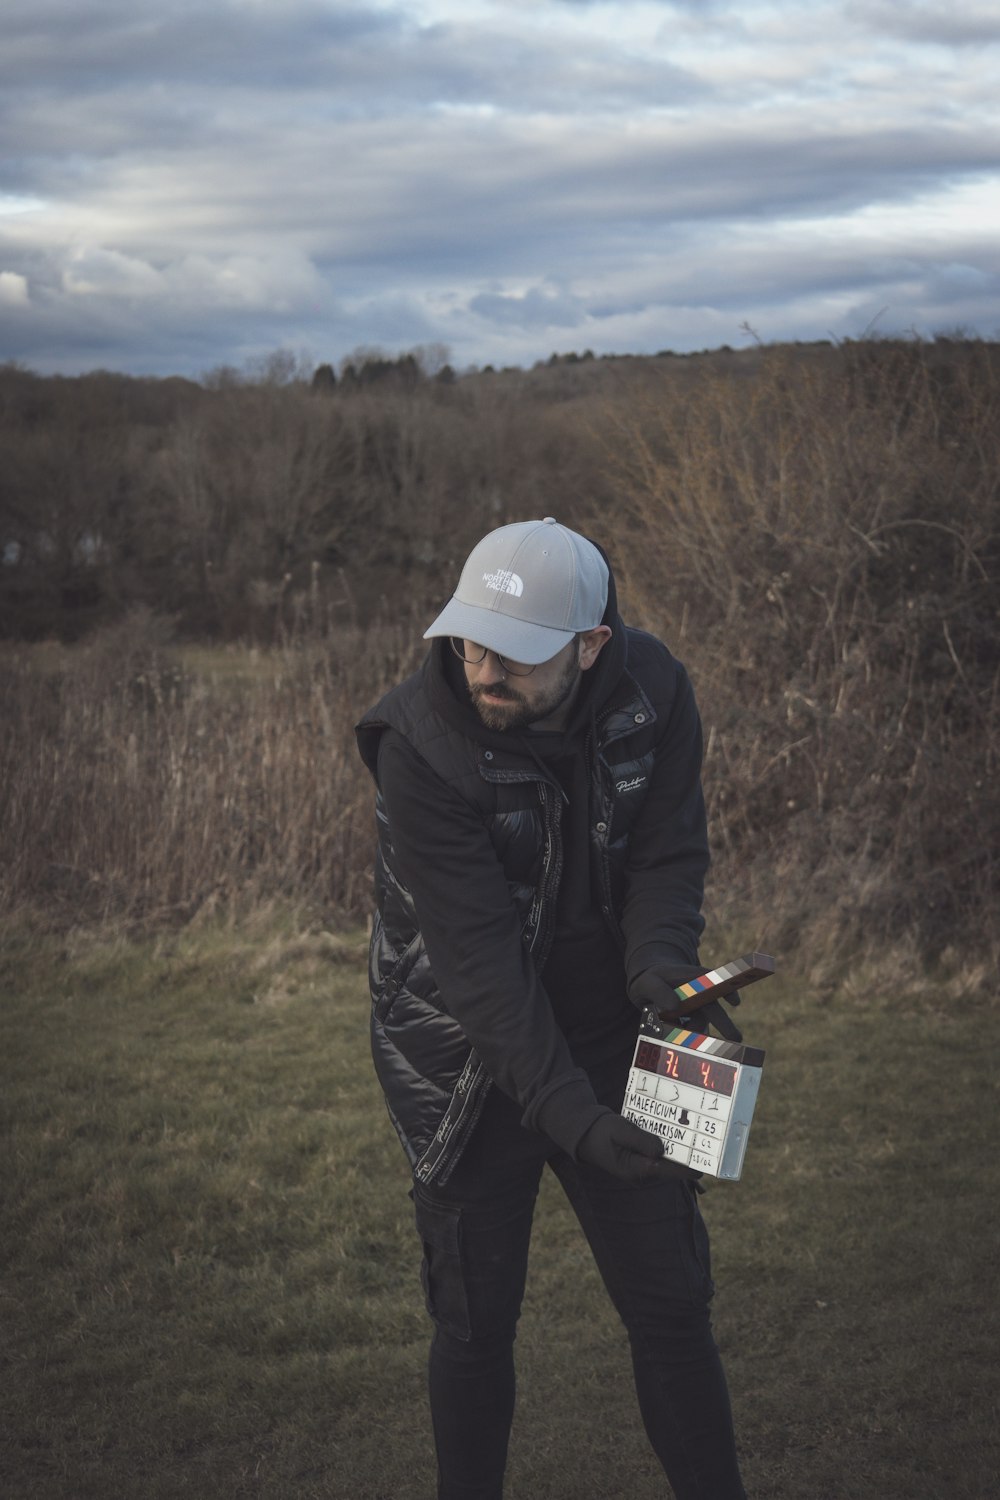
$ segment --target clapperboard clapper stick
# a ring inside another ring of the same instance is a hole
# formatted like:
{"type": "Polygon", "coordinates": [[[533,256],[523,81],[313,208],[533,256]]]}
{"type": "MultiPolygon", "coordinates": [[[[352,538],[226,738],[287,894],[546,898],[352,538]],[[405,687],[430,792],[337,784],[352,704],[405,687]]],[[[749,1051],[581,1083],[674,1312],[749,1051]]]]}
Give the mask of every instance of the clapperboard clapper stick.
{"type": "Polygon", "coordinates": [[[660,1017],[673,1019],[692,1014],[704,1004],[730,994],[758,980],[773,975],[775,967],[774,959],[768,954],[755,951],[676,987],[675,992],[679,999],[676,1007],[657,1007],[660,1017]]]}

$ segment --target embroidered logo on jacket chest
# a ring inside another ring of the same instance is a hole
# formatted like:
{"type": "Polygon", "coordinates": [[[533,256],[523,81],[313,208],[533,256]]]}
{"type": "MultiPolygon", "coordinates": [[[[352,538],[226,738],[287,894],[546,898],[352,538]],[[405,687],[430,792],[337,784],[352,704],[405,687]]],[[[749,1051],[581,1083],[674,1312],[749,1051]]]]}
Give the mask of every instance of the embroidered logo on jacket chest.
{"type": "Polygon", "coordinates": [[[618,780],[615,785],[617,794],[622,794],[638,790],[645,786],[647,782],[647,777],[644,773],[628,779],[618,780]]]}

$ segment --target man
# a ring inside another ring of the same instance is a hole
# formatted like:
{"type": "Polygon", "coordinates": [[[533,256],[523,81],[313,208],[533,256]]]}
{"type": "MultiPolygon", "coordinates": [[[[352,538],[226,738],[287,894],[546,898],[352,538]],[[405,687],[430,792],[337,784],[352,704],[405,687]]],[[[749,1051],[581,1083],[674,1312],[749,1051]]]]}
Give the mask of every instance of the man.
{"type": "MultiPolygon", "coordinates": [[[[622,624],[607,558],[592,542],[548,518],[500,527],[471,552],[454,596],[424,635],[433,642],[423,668],[387,694],[357,727],[360,750],[377,783],[378,856],[371,961],[373,1054],[390,1115],[410,1162],[428,1311],[434,1323],[428,1377],[441,1500],[500,1500],[514,1401],[513,1353],[536,1191],[545,1164],[555,1171],[582,1225],[608,1291],[628,1331],[642,1420],[678,1500],[738,1500],[742,1496],[725,1379],[710,1327],[708,1242],[692,1173],[663,1159],[661,1141],[619,1115],[642,1007],[674,1001],[673,986],[697,973],[703,882],[708,859],[698,714],[686,672],[657,639],[622,624]]],[[[708,1013],[731,1037],[740,1035],[717,1003],[708,1013]]]]}

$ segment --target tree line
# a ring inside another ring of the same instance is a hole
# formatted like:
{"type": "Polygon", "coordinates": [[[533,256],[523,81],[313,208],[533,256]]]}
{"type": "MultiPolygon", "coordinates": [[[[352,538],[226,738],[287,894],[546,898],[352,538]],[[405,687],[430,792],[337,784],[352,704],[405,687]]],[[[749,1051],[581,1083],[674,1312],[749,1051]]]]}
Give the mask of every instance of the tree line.
{"type": "Polygon", "coordinates": [[[597,481],[599,461],[588,432],[553,398],[537,401],[525,379],[486,374],[459,381],[446,363],[429,376],[412,353],[391,361],[375,356],[345,363],[338,379],[322,364],[308,378],[285,359],[272,360],[255,372],[213,371],[202,384],[181,379],[148,380],[99,373],[73,378],[44,378],[8,365],[0,374],[0,637],[74,639],[140,605],[172,619],[182,635],[265,638],[320,611],[369,616],[376,600],[406,592],[425,599],[471,533],[508,513],[575,509],[597,481]]]}

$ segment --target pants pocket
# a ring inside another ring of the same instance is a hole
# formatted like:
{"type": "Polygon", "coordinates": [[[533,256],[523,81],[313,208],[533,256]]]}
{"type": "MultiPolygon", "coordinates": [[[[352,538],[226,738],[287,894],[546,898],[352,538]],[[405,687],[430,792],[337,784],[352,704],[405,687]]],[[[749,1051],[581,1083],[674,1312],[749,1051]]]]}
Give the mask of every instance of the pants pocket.
{"type": "Polygon", "coordinates": [[[416,1225],[423,1249],[421,1277],[427,1311],[436,1325],[455,1338],[466,1341],[471,1337],[470,1317],[462,1263],[461,1230],[461,1215],[459,1207],[429,1200],[417,1184],[413,1191],[416,1225]]]}

